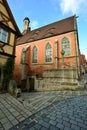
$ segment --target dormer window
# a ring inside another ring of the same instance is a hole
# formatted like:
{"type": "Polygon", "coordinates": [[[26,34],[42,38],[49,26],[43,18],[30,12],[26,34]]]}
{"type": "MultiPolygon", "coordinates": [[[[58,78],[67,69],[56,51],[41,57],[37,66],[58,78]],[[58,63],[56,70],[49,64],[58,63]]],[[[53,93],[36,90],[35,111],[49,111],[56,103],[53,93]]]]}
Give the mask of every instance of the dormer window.
{"type": "Polygon", "coordinates": [[[8,39],[8,32],[4,29],[0,27],[0,41],[6,43],[7,43],[8,39]]]}

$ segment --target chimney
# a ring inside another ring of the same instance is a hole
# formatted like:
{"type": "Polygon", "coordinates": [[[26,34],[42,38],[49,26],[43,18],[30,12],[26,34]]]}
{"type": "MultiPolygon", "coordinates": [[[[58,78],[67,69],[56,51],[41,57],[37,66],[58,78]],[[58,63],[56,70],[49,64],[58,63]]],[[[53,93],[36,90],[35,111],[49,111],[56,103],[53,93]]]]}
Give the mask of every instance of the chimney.
{"type": "Polygon", "coordinates": [[[23,19],[23,34],[22,32],[23,35],[29,32],[31,29],[29,26],[30,21],[28,17],[25,17],[24,21],[23,19]]]}

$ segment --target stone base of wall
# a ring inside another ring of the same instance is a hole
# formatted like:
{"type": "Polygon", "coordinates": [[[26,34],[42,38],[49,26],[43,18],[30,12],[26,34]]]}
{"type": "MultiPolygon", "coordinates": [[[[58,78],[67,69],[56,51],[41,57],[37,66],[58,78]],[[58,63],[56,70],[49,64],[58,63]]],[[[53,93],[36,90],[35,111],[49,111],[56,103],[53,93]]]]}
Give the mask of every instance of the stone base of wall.
{"type": "Polygon", "coordinates": [[[77,70],[75,69],[61,69],[59,70],[50,70],[44,71],[43,76],[43,78],[41,79],[36,79],[35,82],[35,91],[51,91],[55,90],[53,91],[60,90],[76,90],[80,88],[81,90],[83,87],[83,86],[78,80],[77,70]]]}

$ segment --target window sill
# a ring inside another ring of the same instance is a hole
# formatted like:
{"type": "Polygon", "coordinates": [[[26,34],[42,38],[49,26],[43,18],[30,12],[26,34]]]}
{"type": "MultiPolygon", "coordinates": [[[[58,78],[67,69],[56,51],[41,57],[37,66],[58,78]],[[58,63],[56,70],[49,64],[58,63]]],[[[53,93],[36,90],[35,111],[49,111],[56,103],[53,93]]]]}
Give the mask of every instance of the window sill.
{"type": "Polygon", "coordinates": [[[53,62],[47,62],[43,63],[48,65],[49,64],[53,64],[53,62]]]}

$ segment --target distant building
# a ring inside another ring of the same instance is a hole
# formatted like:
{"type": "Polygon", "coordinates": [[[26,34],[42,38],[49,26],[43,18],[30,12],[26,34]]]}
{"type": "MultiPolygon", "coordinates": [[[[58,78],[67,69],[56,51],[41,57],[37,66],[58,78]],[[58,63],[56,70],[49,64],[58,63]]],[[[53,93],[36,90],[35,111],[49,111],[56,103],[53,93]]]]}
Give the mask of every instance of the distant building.
{"type": "Polygon", "coordinates": [[[24,20],[24,25],[23,36],[17,39],[16,46],[16,58],[15,63],[14,78],[20,85],[21,81],[23,81],[27,79],[27,77],[28,75],[30,79],[29,79],[31,86],[33,83],[33,89],[34,87],[34,82],[32,78],[32,76],[39,77],[37,78],[42,78],[45,70],[50,70],[67,69],[72,68],[76,69],[76,71],[77,79],[80,75],[80,61],[79,57],[80,57],[78,34],[77,24],[76,20],[76,16],[75,15],[68,18],[55,22],[37,29],[31,31],[30,27],[29,26],[30,20],[26,17],[24,20]]]}
{"type": "Polygon", "coordinates": [[[86,58],[84,54],[80,54],[80,59],[81,69],[81,73],[83,73],[83,74],[87,72],[87,65],[86,58]]]}
{"type": "Polygon", "coordinates": [[[15,58],[15,46],[16,38],[18,38],[21,34],[18,28],[13,16],[11,11],[7,2],[7,0],[0,0],[0,86],[2,85],[3,75],[3,66],[9,57],[11,57],[15,58]]]}

